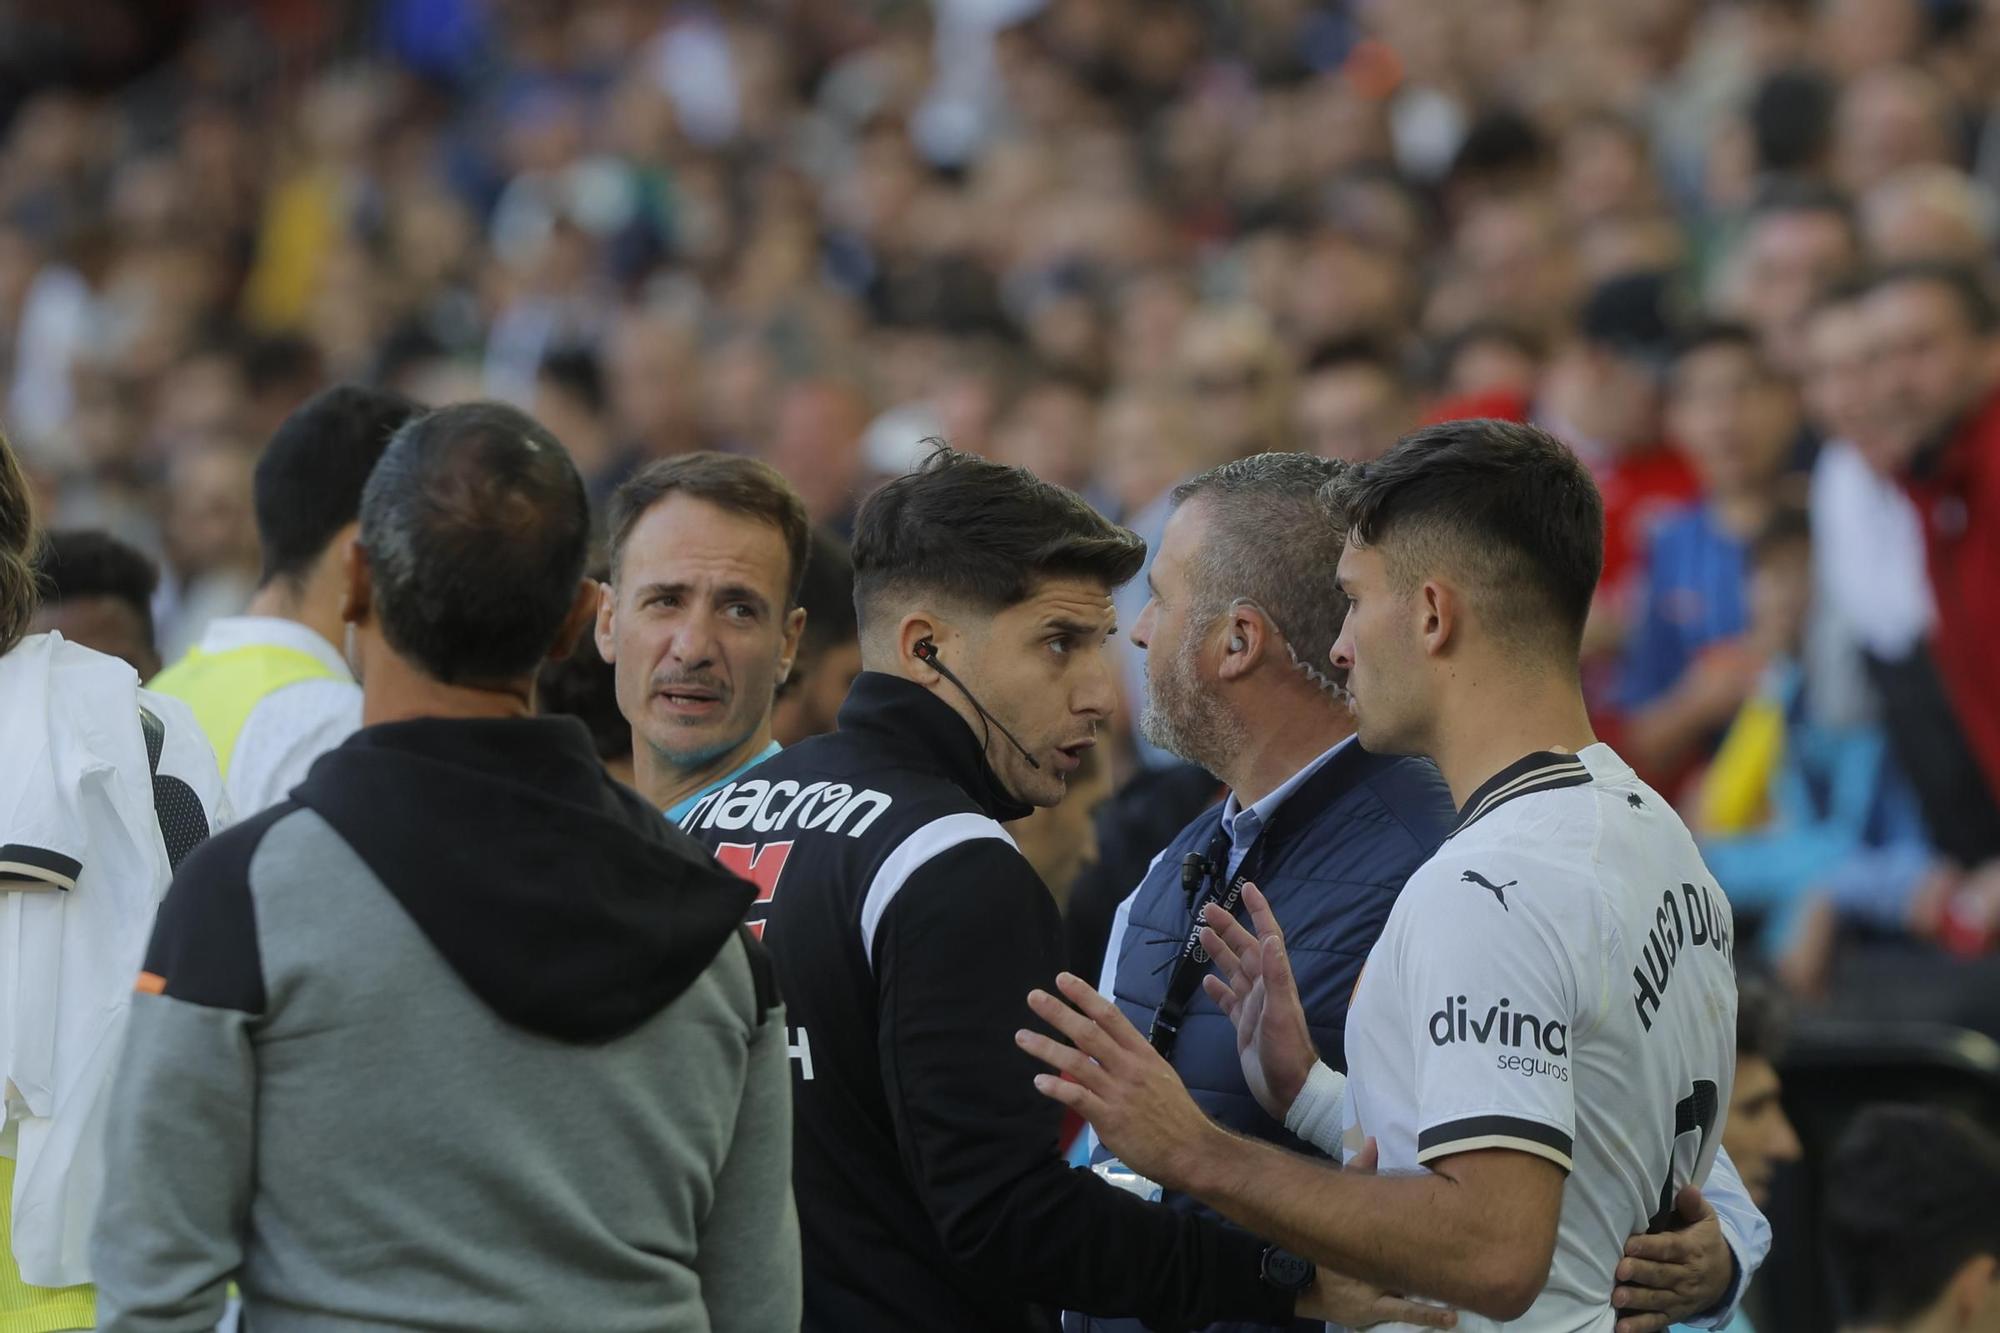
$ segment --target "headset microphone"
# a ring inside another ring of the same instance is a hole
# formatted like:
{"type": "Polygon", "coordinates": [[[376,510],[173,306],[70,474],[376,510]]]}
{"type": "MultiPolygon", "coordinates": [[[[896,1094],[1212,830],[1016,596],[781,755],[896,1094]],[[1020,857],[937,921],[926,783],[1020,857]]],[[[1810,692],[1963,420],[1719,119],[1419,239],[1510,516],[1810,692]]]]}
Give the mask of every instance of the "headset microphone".
{"type": "Polygon", "coordinates": [[[926,638],[919,641],[912,649],[912,655],[930,666],[961,692],[979,715],[989,726],[997,728],[1006,739],[1022,756],[1032,769],[1039,771],[1041,766],[1037,760],[1000,721],[984,708],[962,681],[939,659],[935,646],[930,639],[926,638]]]}

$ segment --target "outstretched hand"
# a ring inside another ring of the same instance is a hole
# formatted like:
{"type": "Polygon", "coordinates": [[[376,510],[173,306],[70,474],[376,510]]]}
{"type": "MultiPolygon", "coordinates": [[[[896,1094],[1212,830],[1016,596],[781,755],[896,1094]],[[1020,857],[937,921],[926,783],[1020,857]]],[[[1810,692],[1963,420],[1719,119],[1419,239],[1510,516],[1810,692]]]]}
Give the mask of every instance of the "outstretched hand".
{"type": "Polygon", "coordinates": [[[1067,1045],[1025,1028],[1015,1035],[1022,1049],[1058,1072],[1035,1076],[1036,1089],[1086,1118],[1110,1152],[1136,1172],[1169,1188],[1186,1189],[1185,1170],[1202,1140],[1222,1133],[1194,1102],[1173,1069],[1110,1001],[1081,979],[1066,972],[1056,979],[1063,999],[1038,989],[1028,995],[1029,1007],[1073,1044],[1067,1045]]]}
{"type": "Polygon", "coordinates": [[[1305,1014],[1280,927],[1264,894],[1253,884],[1245,884],[1243,898],[1257,931],[1254,935],[1217,904],[1208,906],[1200,942],[1216,966],[1216,973],[1203,977],[1204,990],[1234,1022],[1239,1058],[1249,1088],[1264,1111],[1282,1123],[1317,1060],[1305,1014]]]}

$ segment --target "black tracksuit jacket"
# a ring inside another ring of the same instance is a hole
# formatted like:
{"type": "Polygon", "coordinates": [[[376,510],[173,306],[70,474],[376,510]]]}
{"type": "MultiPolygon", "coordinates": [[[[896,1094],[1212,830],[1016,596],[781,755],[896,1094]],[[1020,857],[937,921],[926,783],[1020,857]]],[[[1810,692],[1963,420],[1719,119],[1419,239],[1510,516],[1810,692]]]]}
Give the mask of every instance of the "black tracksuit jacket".
{"type": "Polygon", "coordinates": [[[815,1333],[978,1332],[1041,1329],[1049,1309],[1137,1315],[1156,1328],[1198,1327],[1219,1319],[1281,1319],[1293,1300],[1260,1277],[1261,1242],[1209,1220],[1147,1204],[1062,1161],[1057,1148],[1061,1109],[1031,1085],[1041,1066],[1015,1046],[1015,1030],[1039,1025],[1024,1001],[1031,987],[1051,988],[1063,948],[1056,904],[1000,824],[1029,812],[998,785],[975,734],[951,708],[917,685],[882,673],[859,676],[839,716],[839,732],[799,743],[701,801],[681,825],[760,889],[751,917],[773,958],[787,1009],[795,1093],[795,1185],[803,1239],[807,1329],[815,1333]]]}

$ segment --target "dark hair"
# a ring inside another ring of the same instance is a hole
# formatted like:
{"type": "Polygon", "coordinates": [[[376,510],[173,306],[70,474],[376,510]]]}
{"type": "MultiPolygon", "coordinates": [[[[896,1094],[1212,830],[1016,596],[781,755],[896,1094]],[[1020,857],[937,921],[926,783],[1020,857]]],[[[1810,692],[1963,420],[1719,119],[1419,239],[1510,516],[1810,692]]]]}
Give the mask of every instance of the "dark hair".
{"type": "Polygon", "coordinates": [[[1836,85],[1823,73],[1813,68],[1796,66],[1777,70],[1766,76],[1752,94],[1748,116],[1759,170],[1772,173],[1812,170],[1824,159],[1831,141],[1831,129],[1837,94],[1836,85]]]}
{"type": "Polygon", "coordinates": [[[1778,506],[1751,540],[1747,551],[1750,567],[1759,567],[1781,552],[1802,544],[1809,547],[1812,539],[1812,530],[1809,512],[1803,505],[1787,503],[1778,506]]]}
{"type": "Polygon", "coordinates": [[[357,519],[364,487],[395,432],[423,409],[400,394],[347,383],[325,390],[291,413],[277,428],[256,463],[253,484],[255,518],[263,554],[262,583],[304,577],[342,528],[357,519]]]}
{"type": "Polygon", "coordinates": [[[1336,339],[1322,344],[1315,350],[1306,364],[1303,375],[1308,377],[1317,374],[1353,368],[1376,369],[1402,387],[1407,381],[1405,367],[1401,360],[1373,338],[1361,335],[1336,339]]]}
{"type": "Polygon", "coordinates": [[[151,600],[159,579],[158,567],[148,556],[107,533],[95,530],[59,530],[45,534],[35,565],[43,602],[54,604],[90,597],[108,597],[127,604],[142,620],[149,642],[153,634],[151,600]]]}
{"type": "Polygon", "coordinates": [[[1675,342],[1673,360],[1676,370],[1691,357],[1708,350],[1725,349],[1741,352],[1753,360],[1760,375],[1769,379],[1774,373],[1766,361],[1758,335],[1747,325],[1736,321],[1712,319],[1701,321],[1684,331],[1675,342]]]}
{"type": "Polygon", "coordinates": [[[562,348],[550,352],[543,359],[538,369],[538,378],[558,387],[579,401],[593,414],[603,412],[606,402],[606,393],[602,371],[595,355],[586,348],[562,348]]]}
{"type": "Polygon", "coordinates": [[[1929,283],[1946,289],[1957,301],[1967,322],[1975,332],[1983,335],[1991,333],[2000,325],[2000,309],[1991,290],[1977,272],[1963,265],[1941,260],[1915,260],[1888,266],[1875,273],[1866,286],[1868,295],[1903,283],[1929,283]]]}
{"type": "Polygon", "coordinates": [[[672,495],[681,492],[728,512],[767,523],[778,530],[789,554],[785,611],[797,605],[810,551],[811,527],[802,499],[778,471],[758,459],[703,450],[656,461],[640,469],[619,486],[609,502],[608,557],[612,582],[620,577],[623,551],[631,533],[647,512],[672,495]]]}
{"type": "Polygon", "coordinates": [[[1492,419],[1470,419],[1428,426],[1406,437],[1380,459],[1348,468],[1328,483],[1328,507],[1345,519],[1349,542],[1382,548],[1393,576],[1407,588],[1444,565],[1486,589],[1496,633],[1542,648],[1554,641],[1573,660],[1602,568],[1604,525],[1602,500],[1588,471],[1567,446],[1536,426],[1492,419]]]}
{"type": "Polygon", "coordinates": [[[1738,1059],[1750,1058],[1776,1062],[1783,1049],[1789,1025],[1789,1010],[1782,993],[1769,979],[1754,973],[1739,974],[1736,1050],[1738,1059]]]}
{"type": "Polygon", "coordinates": [[[1334,578],[1345,531],[1320,502],[1321,492],[1347,465],[1302,453],[1265,453],[1217,466],[1176,487],[1170,498],[1174,509],[1200,497],[1211,507],[1206,537],[1192,564],[1197,620],[1204,628],[1239,598],[1255,603],[1283,635],[1295,666],[1315,685],[1332,693],[1341,684],[1330,675],[1329,658],[1348,608],[1334,578]]]}
{"type": "Polygon", "coordinates": [[[1862,1109],[1839,1140],[1826,1166],[1829,1189],[1827,1230],[1835,1279],[1848,1322],[1871,1325],[1899,1323],[1930,1307],[1964,1263],[1982,1255],[2000,1258],[2000,1213],[1992,1204],[2000,1189],[2000,1141],[1960,1113],[1930,1106],[1880,1105],[1862,1109]]]}
{"type": "Polygon", "coordinates": [[[1095,579],[1114,589],[1131,580],[1144,562],[1145,544],[1138,536],[1100,516],[1078,496],[1023,469],[992,462],[939,445],[912,472],[888,482],[866,500],[857,518],[852,551],[858,617],[865,630],[873,609],[887,595],[923,590],[941,593],[983,611],[996,611],[1025,601],[1043,579],[1068,576],[1095,579]]]}
{"type": "Polygon", "coordinates": [[[796,601],[808,614],[793,672],[777,692],[781,698],[793,682],[804,678],[804,668],[835,647],[856,641],[859,632],[854,600],[854,569],[846,542],[822,528],[812,531],[810,552],[796,601]]]}
{"type": "Polygon", "coordinates": [[[25,635],[39,601],[33,557],[37,537],[33,504],[26,477],[5,433],[0,431],[0,656],[12,650],[25,635]]]}
{"type": "MultiPolygon", "coordinates": [[[[543,715],[564,715],[578,718],[588,727],[597,756],[606,762],[627,759],[633,754],[632,729],[616,701],[616,669],[604,660],[592,635],[585,633],[566,657],[545,662],[538,675],[536,685],[537,711],[543,715]]],[[[593,568],[591,576],[603,583],[606,570],[593,568]]]]}
{"type": "Polygon", "coordinates": [[[548,652],[576,598],[587,555],[589,515],[583,484],[567,451],[550,432],[519,410],[495,402],[449,406],[417,417],[397,432],[367,484],[361,503],[361,543],[370,563],[376,614],[393,649],[444,683],[509,681],[533,672],[548,652]]]}

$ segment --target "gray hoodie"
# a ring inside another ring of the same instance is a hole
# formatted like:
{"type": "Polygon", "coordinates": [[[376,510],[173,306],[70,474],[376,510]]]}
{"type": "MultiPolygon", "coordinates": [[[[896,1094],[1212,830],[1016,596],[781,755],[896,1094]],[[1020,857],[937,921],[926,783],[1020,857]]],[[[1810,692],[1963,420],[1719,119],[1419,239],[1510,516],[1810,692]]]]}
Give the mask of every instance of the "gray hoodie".
{"type": "Polygon", "coordinates": [[[411,722],[368,729],[322,759],[291,800],[203,845],[180,870],[155,929],[113,1098],[105,1197],[92,1256],[103,1328],[119,1333],[211,1329],[233,1279],[255,1333],[397,1328],[635,1333],[795,1329],[801,1304],[785,1026],[762,948],[738,926],[752,893],[638,798],[601,775],[584,729],[569,719],[411,722]]]}

